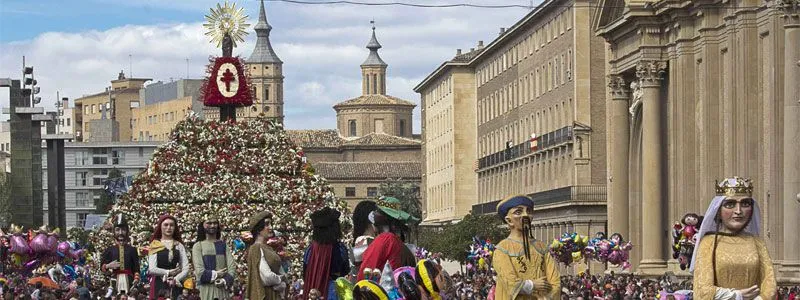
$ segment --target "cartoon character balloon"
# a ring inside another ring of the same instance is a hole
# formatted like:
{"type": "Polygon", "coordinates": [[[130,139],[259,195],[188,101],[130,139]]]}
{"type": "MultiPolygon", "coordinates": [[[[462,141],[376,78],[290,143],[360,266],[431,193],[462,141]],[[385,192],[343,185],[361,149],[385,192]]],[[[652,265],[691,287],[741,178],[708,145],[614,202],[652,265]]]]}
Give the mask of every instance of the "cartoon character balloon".
{"type": "Polygon", "coordinates": [[[697,242],[695,236],[703,220],[703,217],[693,213],[688,213],[682,218],[680,222],[675,222],[672,232],[673,242],[672,251],[673,249],[673,258],[678,259],[681,269],[685,270],[690,262],[697,242]]]}

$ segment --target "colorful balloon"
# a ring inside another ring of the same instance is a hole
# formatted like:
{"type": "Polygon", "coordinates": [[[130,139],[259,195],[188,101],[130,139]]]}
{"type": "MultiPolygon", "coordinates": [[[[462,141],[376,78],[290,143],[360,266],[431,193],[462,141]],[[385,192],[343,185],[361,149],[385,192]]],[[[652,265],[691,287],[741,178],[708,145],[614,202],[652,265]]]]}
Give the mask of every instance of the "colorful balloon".
{"type": "Polygon", "coordinates": [[[64,242],[60,242],[57,246],[57,251],[56,251],[59,257],[64,257],[68,255],[71,248],[72,248],[69,242],[63,241],[64,242]]]}
{"type": "Polygon", "coordinates": [[[354,286],[352,282],[343,277],[341,277],[336,279],[335,283],[335,287],[336,293],[339,299],[353,299],[353,290],[354,286]]]}
{"type": "Polygon", "coordinates": [[[47,234],[43,232],[39,232],[34,236],[29,245],[31,249],[34,253],[41,254],[49,252],[48,243],[47,238],[48,240],[48,238],[47,234]]]}
{"type": "Polygon", "coordinates": [[[26,238],[22,235],[16,234],[11,237],[10,243],[11,241],[11,245],[10,252],[15,253],[20,255],[24,255],[28,254],[31,250],[28,244],[26,238]]]}

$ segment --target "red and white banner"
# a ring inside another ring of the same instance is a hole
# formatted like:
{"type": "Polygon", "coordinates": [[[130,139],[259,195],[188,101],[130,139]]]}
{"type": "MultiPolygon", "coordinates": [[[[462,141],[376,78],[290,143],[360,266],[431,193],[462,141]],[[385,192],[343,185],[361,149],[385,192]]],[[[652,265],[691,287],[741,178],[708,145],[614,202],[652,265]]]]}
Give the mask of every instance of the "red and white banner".
{"type": "Polygon", "coordinates": [[[530,147],[531,151],[536,151],[539,149],[538,144],[539,137],[534,133],[532,133],[530,139],[530,147]]]}
{"type": "Polygon", "coordinates": [[[253,104],[253,95],[243,63],[241,59],[237,57],[218,57],[213,59],[212,64],[209,66],[208,75],[201,88],[204,105],[217,107],[222,106],[236,106],[234,107],[248,106],[253,104]]]}

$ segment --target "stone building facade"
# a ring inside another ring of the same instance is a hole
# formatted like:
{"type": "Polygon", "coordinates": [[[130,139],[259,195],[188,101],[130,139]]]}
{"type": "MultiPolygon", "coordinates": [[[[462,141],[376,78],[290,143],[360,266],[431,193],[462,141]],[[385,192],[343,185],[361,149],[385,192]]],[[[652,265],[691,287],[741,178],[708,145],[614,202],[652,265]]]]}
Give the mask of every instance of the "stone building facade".
{"type": "Polygon", "coordinates": [[[211,111],[218,112],[215,108],[205,107],[199,96],[199,91],[203,81],[199,79],[183,79],[166,83],[162,82],[152,83],[140,90],[139,107],[131,108],[133,116],[130,125],[132,129],[132,141],[168,141],[169,135],[176,124],[185,118],[190,111],[202,116],[211,111]]]}
{"type": "Polygon", "coordinates": [[[595,18],[596,33],[609,43],[608,68],[609,95],[606,101],[608,114],[609,224],[612,231],[623,232],[640,246],[631,259],[641,273],[658,274],[675,265],[670,258],[667,232],[673,222],[690,212],[703,213],[714,195],[714,180],[736,175],[753,178],[755,187],[754,196],[762,208],[763,236],[776,267],[778,279],[782,282],[800,282],[800,224],[797,217],[800,213],[800,153],[796,150],[800,142],[800,104],[797,100],[800,90],[800,2],[796,0],[738,1],[638,1],[604,0],[595,18]]]}
{"type": "MultiPolygon", "coordinates": [[[[67,142],[64,149],[65,175],[65,199],[66,221],[67,227],[83,227],[87,216],[95,212],[95,201],[99,200],[104,191],[104,181],[108,178],[108,174],[111,169],[117,169],[125,176],[137,174],[145,169],[159,142],[85,142],[73,143],[67,142]]],[[[43,173],[44,223],[48,223],[48,184],[46,151],[42,151],[43,155],[43,173]]]]}
{"type": "Polygon", "coordinates": [[[422,177],[422,190],[425,198],[427,215],[423,225],[443,224],[459,220],[471,211],[473,204],[477,203],[477,178],[474,163],[477,159],[476,94],[477,90],[474,70],[468,62],[483,50],[481,41],[478,49],[465,54],[458,50],[455,58],[444,63],[415,88],[415,92],[421,93],[424,173],[422,177]]]}
{"type": "MultiPolygon", "coordinates": [[[[475,168],[477,175],[477,188],[471,200],[472,213],[494,213],[497,202],[513,193],[530,195],[536,204],[533,219],[536,238],[548,241],[563,233],[576,231],[584,235],[606,230],[606,207],[605,106],[601,100],[606,98],[605,71],[605,44],[603,39],[594,35],[591,21],[597,6],[596,1],[550,0],[543,3],[507,30],[501,29],[500,36],[487,45],[458,56],[428,77],[417,89],[422,95],[426,111],[423,124],[437,123],[440,117],[437,112],[444,111],[442,125],[426,128],[425,137],[434,155],[443,155],[444,164],[436,156],[426,157],[426,166],[434,162],[434,171],[426,170],[426,182],[431,183],[435,181],[431,176],[440,168],[475,168]],[[452,143],[459,137],[448,137],[441,141],[427,135],[439,135],[438,126],[447,134],[450,126],[457,125],[451,121],[450,103],[475,103],[473,122],[477,128],[473,145],[452,143]],[[474,73],[474,93],[465,93],[469,78],[448,82],[448,78],[461,67],[474,73]],[[476,150],[477,161],[465,162],[453,159],[471,147],[476,150]],[[445,145],[441,154],[437,154],[439,144],[445,145]],[[444,82],[444,89],[438,88],[436,82],[444,82]]],[[[446,199],[451,199],[455,193],[449,184],[445,188],[446,199]]],[[[450,201],[443,209],[461,205],[450,201]]],[[[426,144],[426,156],[430,150],[426,144]]]]}

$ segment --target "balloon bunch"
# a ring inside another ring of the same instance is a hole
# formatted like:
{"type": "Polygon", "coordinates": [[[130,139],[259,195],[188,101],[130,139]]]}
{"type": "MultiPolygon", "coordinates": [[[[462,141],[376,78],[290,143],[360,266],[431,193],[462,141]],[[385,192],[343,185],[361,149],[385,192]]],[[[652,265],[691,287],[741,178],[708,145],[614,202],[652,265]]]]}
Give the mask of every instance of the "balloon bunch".
{"type": "Polygon", "coordinates": [[[480,270],[487,270],[491,268],[491,259],[496,246],[489,240],[484,240],[476,236],[477,237],[473,237],[473,243],[468,251],[467,262],[467,270],[471,271],[480,270]]]}
{"type": "Polygon", "coordinates": [[[587,247],[589,240],[587,236],[580,235],[574,232],[572,233],[564,233],[560,239],[554,239],[549,248],[550,254],[560,263],[562,263],[568,266],[574,262],[579,261],[584,258],[583,255],[584,248],[587,247]]]}
{"type": "Polygon", "coordinates": [[[3,241],[2,245],[8,247],[10,266],[13,270],[20,272],[30,272],[38,267],[55,263],[66,262],[68,263],[75,262],[85,263],[83,256],[85,250],[80,248],[76,243],[67,241],[59,241],[58,235],[60,230],[48,231],[47,226],[43,226],[35,231],[31,230],[25,231],[22,226],[12,225],[10,235],[0,234],[0,237],[3,241]]]}
{"type": "Polygon", "coordinates": [[[673,258],[678,259],[680,267],[683,271],[687,268],[691,262],[694,249],[697,243],[696,239],[696,235],[703,221],[703,216],[700,216],[694,213],[688,213],[682,218],[680,222],[675,222],[672,229],[673,258]]]}
{"type": "Polygon", "coordinates": [[[629,252],[633,247],[631,243],[625,241],[621,234],[617,233],[612,234],[610,238],[606,238],[606,234],[603,232],[598,232],[595,238],[589,241],[588,245],[584,250],[584,254],[587,258],[592,259],[601,263],[608,263],[615,265],[622,266],[623,269],[628,269],[632,266],[629,261],[629,252]]]}

